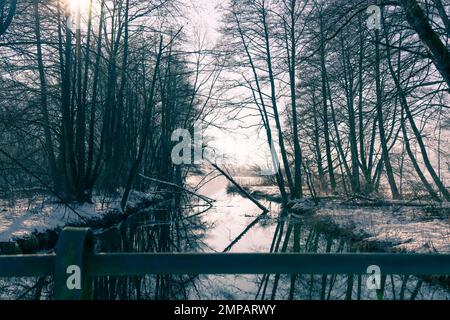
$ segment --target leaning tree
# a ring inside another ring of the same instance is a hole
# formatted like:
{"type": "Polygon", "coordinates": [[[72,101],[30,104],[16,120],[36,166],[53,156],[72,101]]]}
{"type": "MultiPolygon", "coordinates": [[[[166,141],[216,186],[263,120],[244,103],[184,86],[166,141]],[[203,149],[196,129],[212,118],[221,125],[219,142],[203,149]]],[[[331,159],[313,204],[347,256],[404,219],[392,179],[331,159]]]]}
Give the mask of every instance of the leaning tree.
{"type": "Polygon", "coordinates": [[[4,34],[10,25],[13,19],[16,9],[17,0],[0,0],[0,36],[4,34]]]}

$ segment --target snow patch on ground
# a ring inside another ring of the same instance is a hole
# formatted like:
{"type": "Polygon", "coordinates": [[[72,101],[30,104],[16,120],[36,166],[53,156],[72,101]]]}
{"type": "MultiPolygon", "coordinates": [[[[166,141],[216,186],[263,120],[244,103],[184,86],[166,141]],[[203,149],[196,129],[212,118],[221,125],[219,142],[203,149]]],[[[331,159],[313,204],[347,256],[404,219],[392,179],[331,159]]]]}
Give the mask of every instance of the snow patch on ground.
{"type": "Polygon", "coordinates": [[[364,240],[384,243],[388,244],[395,249],[409,252],[426,253],[434,252],[445,253],[450,253],[450,224],[448,218],[438,218],[427,215],[424,211],[419,208],[401,207],[403,208],[333,208],[319,209],[315,217],[322,218],[329,218],[333,223],[337,224],[340,228],[349,229],[356,235],[364,237],[364,240]]]}
{"type": "MultiPolygon", "coordinates": [[[[47,198],[42,197],[31,199],[20,199],[9,202],[5,201],[0,201],[0,242],[7,242],[30,234],[34,232],[42,232],[46,230],[64,226],[69,223],[83,222],[70,208],[63,204],[52,201],[47,198]]],[[[115,210],[120,210],[120,197],[112,198],[107,198],[98,196],[93,198],[93,204],[71,204],[71,207],[81,216],[86,220],[100,218],[108,212],[115,210]]],[[[136,206],[144,200],[155,200],[157,195],[134,191],[130,195],[127,206],[132,208],[136,206]]]]}

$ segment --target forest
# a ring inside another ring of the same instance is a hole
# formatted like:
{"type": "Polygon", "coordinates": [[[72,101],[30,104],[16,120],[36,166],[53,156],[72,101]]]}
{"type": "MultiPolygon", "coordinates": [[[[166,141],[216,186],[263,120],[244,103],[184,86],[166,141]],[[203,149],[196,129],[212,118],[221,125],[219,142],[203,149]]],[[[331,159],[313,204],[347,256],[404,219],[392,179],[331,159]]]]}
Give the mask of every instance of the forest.
{"type": "MultiPolygon", "coordinates": [[[[186,251],[325,252],[393,250],[412,252],[449,252],[450,169],[450,0],[229,0],[225,1],[145,0],[0,0],[0,254],[27,253],[53,249],[56,240],[47,240],[50,233],[72,224],[114,230],[99,238],[101,251],[182,252],[186,251]],[[225,139],[235,153],[245,152],[256,154],[244,164],[222,150],[225,139]],[[261,234],[261,246],[248,234],[261,234]],[[238,134],[238,141],[229,138],[238,134]]],[[[250,279],[231,278],[233,284],[246,294],[218,290],[207,297],[280,299],[312,298],[361,298],[361,277],[323,278],[296,274],[286,278],[266,274],[262,278],[250,279]]],[[[202,295],[198,277],[151,276],[139,279],[95,279],[94,296],[99,299],[176,299],[202,295]]],[[[0,298],[16,297],[49,298],[52,281],[41,278],[34,282],[11,283],[0,279],[0,298]]],[[[436,291],[421,278],[413,280],[386,278],[392,285],[393,298],[404,298],[411,284],[411,298],[431,298],[436,291]]],[[[448,278],[441,292],[439,297],[450,295],[448,278]]]]}
{"type": "Polygon", "coordinates": [[[422,192],[435,201],[450,201],[444,177],[448,174],[448,42],[449,32],[446,8],[441,1],[428,1],[424,10],[414,1],[398,1],[395,6],[386,5],[381,12],[381,30],[368,30],[365,2],[305,1],[280,1],[272,7],[265,1],[233,1],[227,13],[223,40],[227,45],[232,71],[236,76],[229,80],[229,86],[245,88],[248,93],[245,101],[236,101],[238,107],[249,105],[260,114],[262,126],[269,144],[278,144],[280,152],[274,155],[280,163],[276,181],[283,199],[301,198],[306,193],[312,196],[319,192],[345,194],[368,194],[379,192],[394,199],[413,197],[422,192]]]}
{"type": "Polygon", "coordinates": [[[181,4],[174,1],[128,1],[88,1],[88,16],[75,22],[70,14],[70,1],[3,1],[2,56],[2,191],[37,187],[53,193],[63,201],[91,201],[93,189],[133,188],[138,182],[138,172],[166,181],[182,182],[182,169],[170,165],[171,133],[177,128],[190,128],[196,120],[206,118],[211,109],[252,109],[261,116],[259,125],[265,133],[267,142],[280,148],[274,155],[280,163],[275,179],[283,199],[301,198],[309,185],[308,193],[320,192],[366,194],[378,191],[387,181],[389,194],[394,200],[404,197],[413,191],[423,190],[431,199],[450,201],[450,194],[445,185],[445,175],[448,171],[448,116],[449,59],[447,46],[450,24],[444,5],[440,0],[432,1],[423,9],[414,1],[402,1],[396,6],[386,6],[382,12],[383,30],[371,32],[366,26],[365,2],[303,1],[231,1],[223,16],[223,36],[214,49],[203,48],[199,38],[195,54],[183,46],[184,31],[181,24],[170,18],[182,14],[181,4]],[[218,91],[229,93],[238,88],[243,89],[229,102],[223,102],[212,94],[218,91]]]}

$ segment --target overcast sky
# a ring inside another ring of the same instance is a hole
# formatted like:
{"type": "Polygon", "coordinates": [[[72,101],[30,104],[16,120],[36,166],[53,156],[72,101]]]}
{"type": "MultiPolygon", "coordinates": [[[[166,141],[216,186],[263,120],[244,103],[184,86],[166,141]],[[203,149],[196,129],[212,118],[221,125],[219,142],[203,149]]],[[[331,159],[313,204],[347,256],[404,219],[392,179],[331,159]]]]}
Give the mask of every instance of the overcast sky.
{"type": "MultiPolygon", "coordinates": [[[[270,158],[269,148],[267,147],[267,143],[263,135],[258,136],[256,128],[247,129],[241,128],[254,124],[259,121],[257,117],[247,118],[246,123],[234,121],[217,124],[221,126],[225,124],[232,129],[226,131],[215,128],[211,128],[206,131],[206,135],[214,140],[209,144],[220,153],[225,154],[227,159],[240,165],[251,165],[257,163],[264,166],[270,158]]],[[[188,0],[192,5],[192,23],[205,33],[211,43],[214,44],[220,36],[220,21],[221,19],[220,6],[226,6],[227,0],[188,0]]]]}
{"type": "MultiPolygon", "coordinates": [[[[244,123],[236,121],[225,122],[223,116],[222,121],[218,125],[222,126],[226,125],[230,130],[225,131],[210,127],[204,134],[212,139],[210,146],[215,149],[217,153],[222,154],[233,163],[240,165],[251,165],[257,163],[264,166],[270,159],[270,155],[264,135],[259,136],[255,128],[247,129],[241,128],[258,123],[259,117],[246,118],[244,123]]],[[[186,19],[188,21],[184,29],[187,35],[194,37],[195,32],[205,35],[212,48],[220,36],[220,25],[221,15],[220,8],[226,6],[227,0],[183,0],[187,10],[186,19]]],[[[81,7],[82,23],[86,21],[89,0],[70,0],[73,14],[75,17],[78,4],[81,7]]],[[[73,23],[77,22],[74,16],[73,23]]]]}

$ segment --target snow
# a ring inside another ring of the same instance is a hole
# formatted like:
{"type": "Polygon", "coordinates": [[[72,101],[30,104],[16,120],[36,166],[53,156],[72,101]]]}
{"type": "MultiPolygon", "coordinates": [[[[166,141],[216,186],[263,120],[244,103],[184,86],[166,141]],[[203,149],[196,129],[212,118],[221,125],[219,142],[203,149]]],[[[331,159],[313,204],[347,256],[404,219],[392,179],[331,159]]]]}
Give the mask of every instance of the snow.
{"type": "MultiPolygon", "coordinates": [[[[442,253],[450,253],[450,219],[448,215],[450,211],[450,203],[446,202],[437,205],[437,212],[442,212],[441,215],[432,215],[426,212],[419,202],[408,202],[408,206],[404,206],[405,202],[392,200],[386,201],[392,205],[387,206],[361,207],[358,201],[353,201],[353,205],[342,205],[342,200],[331,197],[327,200],[323,201],[316,207],[314,202],[308,199],[299,199],[291,201],[288,205],[294,215],[302,210],[317,209],[314,219],[323,220],[325,223],[329,221],[345,231],[350,231],[357,237],[369,242],[376,242],[395,251],[401,251],[421,253],[437,252],[442,253]]],[[[279,193],[276,187],[253,187],[251,191],[259,191],[268,196],[274,196],[279,193]]]]}
{"type": "MultiPolygon", "coordinates": [[[[76,214],[64,204],[58,203],[46,198],[36,198],[32,199],[19,199],[9,203],[5,201],[0,201],[0,242],[5,242],[20,238],[35,232],[42,232],[46,230],[65,226],[66,224],[83,222],[76,214]]],[[[75,211],[86,220],[102,218],[105,214],[114,210],[120,211],[120,197],[112,198],[108,198],[97,196],[93,198],[93,204],[70,204],[75,211]]],[[[135,207],[143,200],[155,200],[157,196],[153,194],[149,194],[133,191],[130,195],[128,203],[128,207],[135,207]]]]}
{"type": "Polygon", "coordinates": [[[378,207],[380,208],[331,208],[319,209],[316,214],[316,218],[321,219],[328,219],[342,229],[351,230],[353,234],[363,237],[365,241],[382,243],[386,244],[394,250],[421,253],[428,253],[433,252],[446,253],[450,253],[450,224],[448,218],[430,216],[421,209],[408,207],[394,208],[378,207]]]}
{"type": "MultiPolygon", "coordinates": [[[[437,207],[442,214],[441,216],[428,214],[421,206],[424,203],[408,202],[408,206],[403,206],[404,201],[388,200],[389,206],[357,207],[361,203],[353,201],[352,205],[342,205],[342,200],[331,197],[327,200],[323,201],[317,207],[314,202],[309,199],[299,199],[291,201],[288,205],[294,215],[302,210],[317,209],[314,219],[333,223],[343,230],[350,231],[358,238],[362,238],[366,241],[378,243],[395,251],[401,251],[421,253],[437,252],[442,253],[450,253],[450,219],[448,215],[450,211],[450,203],[444,202],[437,207]]],[[[249,190],[262,192],[266,196],[273,196],[279,193],[275,187],[254,187],[249,190]]]]}

